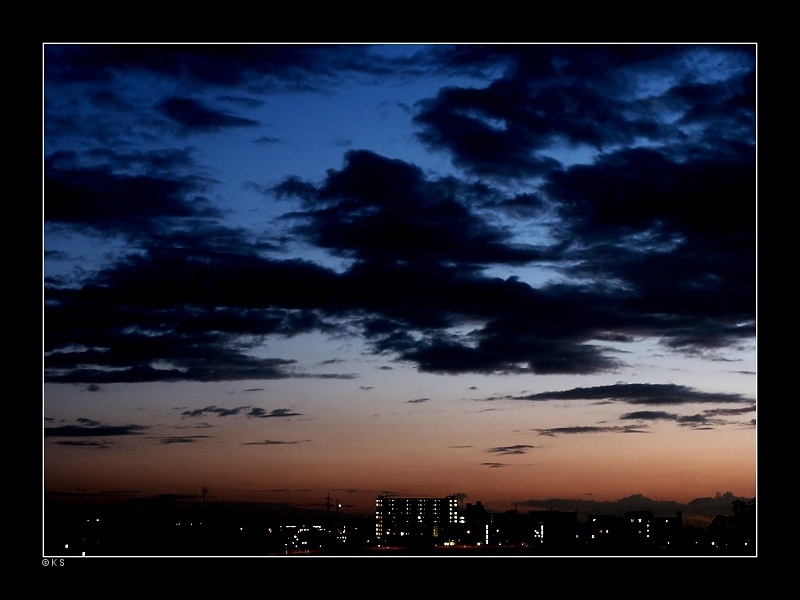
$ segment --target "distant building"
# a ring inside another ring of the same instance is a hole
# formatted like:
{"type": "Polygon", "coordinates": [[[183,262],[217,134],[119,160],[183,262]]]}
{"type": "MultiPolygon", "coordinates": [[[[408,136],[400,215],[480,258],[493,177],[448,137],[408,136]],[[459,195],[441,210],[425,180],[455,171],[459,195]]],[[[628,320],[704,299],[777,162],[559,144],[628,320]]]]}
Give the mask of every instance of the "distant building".
{"type": "Polygon", "coordinates": [[[441,498],[403,498],[384,495],[379,495],[376,500],[376,537],[378,545],[396,544],[406,546],[430,545],[449,541],[450,536],[459,519],[458,500],[454,495],[441,498]]]}
{"type": "Polygon", "coordinates": [[[585,529],[584,543],[594,547],[603,547],[616,546],[620,544],[622,540],[622,518],[616,515],[598,514],[588,514],[585,529]]]}
{"type": "Polygon", "coordinates": [[[578,532],[578,516],[576,511],[536,510],[530,510],[526,516],[527,524],[526,530],[530,533],[527,542],[532,545],[539,545],[549,550],[565,549],[573,547],[577,544],[578,532]]]}
{"type": "Polygon", "coordinates": [[[623,516],[588,514],[583,542],[593,547],[615,547],[631,549],[652,547],[664,550],[676,549],[682,543],[681,534],[683,529],[682,514],[680,510],[676,510],[675,516],[655,516],[651,510],[638,510],[634,511],[626,511],[623,516]]]}
{"type": "Polygon", "coordinates": [[[630,545],[650,545],[663,548],[679,542],[678,538],[682,527],[682,512],[677,509],[675,517],[660,516],[656,517],[650,510],[626,511],[623,517],[623,529],[626,543],[630,545]]]}
{"type": "Polygon", "coordinates": [[[492,518],[492,514],[488,512],[480,500],[474,504],[467,503],[464,511],[459,514],[459,525],[455,541],[460,544],[471,546],[489,545],[492,518]]]}
{"type": "Polygon", "coordinates": [[[508,510],[503,513],[488,513],[488,519],[479,522],[466,518],[471,530],[485,530],[486,534],[483,543],[490,546],[509,546],[539,548],[549,551],[575,547],[578,533],[578,512],[547,510],[532,510],[522,514],[516,510],[508,510]],[[485,523],[485,527],[476,527],[485,523]]]}
{"type": "Polygon", "coordinates": [[[654,543],[653,532],[653,528],[654,514],[649,510],[639,510],[635,511],[625,511],[622,522],[624,539],[625,543],[630,546],[643,545],[650,545],[654,543]]]}

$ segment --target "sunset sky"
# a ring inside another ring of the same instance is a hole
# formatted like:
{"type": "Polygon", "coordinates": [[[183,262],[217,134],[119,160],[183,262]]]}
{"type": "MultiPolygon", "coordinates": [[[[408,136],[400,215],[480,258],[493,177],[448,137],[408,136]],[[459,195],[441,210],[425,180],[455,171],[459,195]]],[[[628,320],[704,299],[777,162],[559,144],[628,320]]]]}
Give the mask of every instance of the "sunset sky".
{"type": "Polygon", "coordinates": [[[757,44],[733,44],[73,44],[45,43],[42,48],[43,492],[131,497],[169,494],[199,496],[205,486],[209,500],[320,503],[329,495],[355,510],[372,511],[377,494],[441,497],[454,493],[497,512],[551,498],[614,500],[636,494],[657,500],[685,502],[722,493],[755,498],[757,478],[756,259],[756,119],[757,44]]]}

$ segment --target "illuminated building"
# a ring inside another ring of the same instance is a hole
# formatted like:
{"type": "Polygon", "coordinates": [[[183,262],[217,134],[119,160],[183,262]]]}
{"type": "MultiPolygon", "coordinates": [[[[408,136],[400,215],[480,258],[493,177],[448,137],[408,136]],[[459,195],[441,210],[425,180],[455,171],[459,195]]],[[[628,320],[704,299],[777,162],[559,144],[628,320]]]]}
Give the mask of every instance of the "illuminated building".
{"type": "Polygon", "coordinates": [[[394,544],[409,546],[444,543],[448,541],[452,529],[458,522],[458,499],[453,495],[442,498],[403,498],[384,495],[379,495],[376,500],[376,538],[379,545],[394,544]]]}

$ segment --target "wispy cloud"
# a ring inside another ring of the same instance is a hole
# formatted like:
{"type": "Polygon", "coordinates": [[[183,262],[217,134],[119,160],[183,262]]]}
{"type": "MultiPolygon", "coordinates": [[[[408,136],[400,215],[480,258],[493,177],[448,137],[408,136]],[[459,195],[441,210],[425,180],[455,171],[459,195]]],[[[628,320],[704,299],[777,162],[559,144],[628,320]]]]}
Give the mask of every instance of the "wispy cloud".
{"type": "Polygon", "coordinates": [[[625,425],[627,426],[576,426],[552,428],[535,428],[531,430],[538,433],[538,435],[552,437],[558,435],[593,434],[600,433],[650,433],[640,426],[625,425]]]}
{"type": "Polygon", "coordinates": [[[487,452],[499,454],[513,455],[517,455],[526,454],[528,450],[538,448],[538,446],[530,445],[514,445],[510,446],[501,446],[488,449],[487,452]]]}
{"type": "Polygon", "coordinates": [[[203,439],[207,439],[211,436],[199,435],[194,435],[190,436],[176,436],[162,437],[156,438],[162,443],[166,445],[179,444],[191,444],[203,439]]]}
{"type": "Polygon", "coordinates": [[[425,403],[430,401],[430,398],[417,398],[419,399],[415,399],[404,401],[407,403],[414,404],[418,404],[425,403]]]}
{"type": "Polygon", "coordinates": [[[279,441],[266,439],[259,442],[244,442],[243,445],[292,445],[309,442],[312,440],[305,440],[283,441],[279,441]]]}

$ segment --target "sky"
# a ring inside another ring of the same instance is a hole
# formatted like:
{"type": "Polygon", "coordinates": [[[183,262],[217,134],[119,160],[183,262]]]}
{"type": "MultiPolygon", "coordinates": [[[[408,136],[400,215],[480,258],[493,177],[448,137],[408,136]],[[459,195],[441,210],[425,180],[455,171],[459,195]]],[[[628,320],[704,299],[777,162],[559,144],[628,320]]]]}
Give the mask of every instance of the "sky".
{"type": "Polygon", "coordinates": [[[522,43],[42,44],[42,274],[42,493],[127,498],[168,495],[226,500],[320,504],[329,496],[353,511],[373,512],[377,495],[460,498],[498,512],[555,498],[603,502],[634,496],[684,503],[714,496],[755,498],[757,479],[757,226],[756,93],[757,43],[528,44],[522,43]]]}

